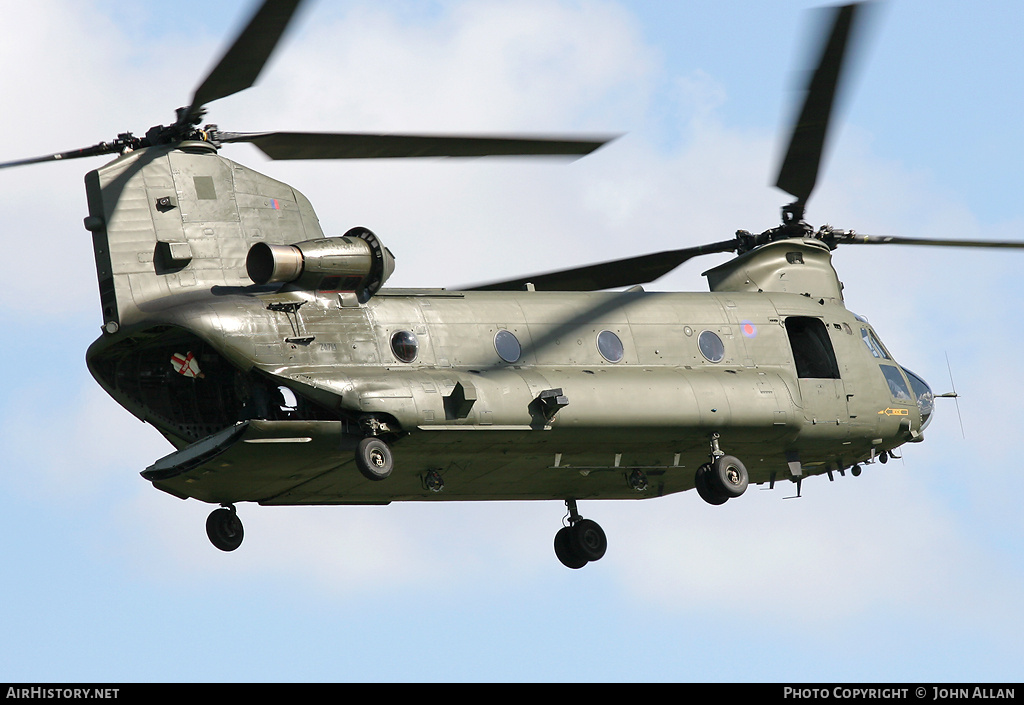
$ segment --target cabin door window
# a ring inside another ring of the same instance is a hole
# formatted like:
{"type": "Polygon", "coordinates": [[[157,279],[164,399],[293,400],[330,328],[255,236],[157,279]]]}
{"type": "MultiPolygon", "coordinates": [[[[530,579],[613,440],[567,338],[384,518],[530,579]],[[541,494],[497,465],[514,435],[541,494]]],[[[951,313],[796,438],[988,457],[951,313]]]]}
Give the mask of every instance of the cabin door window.
{"type": "Polygon", "coordinates": [[[826,327],[820,319],[807,317],[788,317],[785,324],[793,356],[798,379],[839,379],[840,375],[835,353],[826,327]]]}

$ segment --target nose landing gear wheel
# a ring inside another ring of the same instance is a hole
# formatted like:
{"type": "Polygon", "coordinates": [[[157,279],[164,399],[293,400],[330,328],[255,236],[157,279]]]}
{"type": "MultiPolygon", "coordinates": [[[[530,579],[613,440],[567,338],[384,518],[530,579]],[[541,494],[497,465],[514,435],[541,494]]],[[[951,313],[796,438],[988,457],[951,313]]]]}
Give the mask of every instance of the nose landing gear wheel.
{"type": "Polygon", "coordinates": [[[726,455],[718,458],[712,464],[711,472],[713,480],[722,494],[730,498],[741,496],[745,491],[748,485],[748,474],[744,465],[735,457],[726,455]]]}
{"type": "Polygon", "coordinates": [[[712,467],[709,463],[700,466],[697,470],[695,476],[695,487],[700,497],[709,504],[714,505],[720,505],[725,503],[729,499],[720,492],[712,484],[710,477],[712,467]]]}
{"type": "Polygon", "coordinates": [[[391,473],[393,468],[393,459],[390,449],[384,441],[373,437],[368,437],[361,440],[356,451],[356,464],[362,474],[368,479],[375,481],[385,480],[391,473]]]}
{"type": "Polygon", "coordinates": [[[695,479],[695,486],[700,497],[710,504],[715,505],[722,505],[729,499],[737,497],[744,493],[749,483],[748,473],[744,465],[736,458],[732,456],[720,456],[712,462],[700,466],[696,472],[695,479]]]}
{"type": "Polygon", "coordinates": [[[239,547],[242,542],[244,535],[243,527],[234,507],[223,507],[213,511],[208,517],[206,524],[207,534],[212,544],[220,550],[227,552],[233,551],[239,547]]]}

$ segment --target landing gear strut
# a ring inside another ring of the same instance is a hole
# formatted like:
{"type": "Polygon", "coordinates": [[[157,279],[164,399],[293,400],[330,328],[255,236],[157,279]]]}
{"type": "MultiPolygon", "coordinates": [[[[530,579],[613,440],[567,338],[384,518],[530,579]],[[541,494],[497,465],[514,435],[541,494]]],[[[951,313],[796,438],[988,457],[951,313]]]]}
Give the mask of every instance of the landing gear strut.
{"type": "Polygon", "coordinates": [[[243,540],[244,532],[242,524],[233,505],[225,505],[213,511],[209,516],[206,523],[207,534],[212,544],[220,550],[227,552],[233,551],[239,547],[243,540]]]}
{"type": "Polygon", "coordinates": [[[604,531],[595,521],[582,518],[578,512],[575,500],[566,500],[566,505],[569,512],[569,526],[565,526],[557,532],[554,541],[554,548],[557,558],[566,566],[573,569],[580,569],[589,562],[598,560],[604,556],[607,548],[607,541],[604,531]]]}

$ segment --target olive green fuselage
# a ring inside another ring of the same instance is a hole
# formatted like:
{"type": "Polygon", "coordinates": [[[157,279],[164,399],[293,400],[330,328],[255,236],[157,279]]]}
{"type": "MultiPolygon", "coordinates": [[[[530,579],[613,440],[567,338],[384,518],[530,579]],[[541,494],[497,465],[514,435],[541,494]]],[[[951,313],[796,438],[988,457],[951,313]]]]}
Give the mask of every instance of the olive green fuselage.
{"type": "Polygon", "coordinates": [[[695,469],[710,458],[714,433],[721,450],[744,461],[754,483],[843,469],[915,438],[923,422],[915,400],[894,397],[862,332],[870,328],[842,306],[794,294],[469,292],[384,290],[364,305],[345,306],[342,297],[303,292],[234,294],[167,308],[145,323],[99,340],[88,355],[95,375],[115,398],[182,448],[240,422],[263,423],[264,431],[248,428],[241,446],[253,449],[219,470],[157,484],[175,493],[214,502],[319,503],[429,499],[501,499],[653,496],[692,488],[695,469]],[[368,483],[353,468],[351,448],[369,419],[377,421],[394,446],[396,470],[386,483],[368,483]],[[828,337],[838,375],[802,377],[796,365],[803,343],[786,329],[810,324],[828,337]],[[500,330],[513,334],[521,347],[517,359],[504,361],[495,342],[500,330]],[[390,341],[403,332],[415,337],[414,357],[409,363],[398,359],[390,341]],[[597,343],[604,330],[621,340],[621,360],[606,360],[597,343]],[[194,356],[197,376],[184,375],[171,364],[173,355],[194,356]],[[697,342],[707,330],[722,343],[709,360],[697,342]],[[443,493],[426,489],[422,477],[432,470],[444,477],[443,493]],[[645,473],[647,489],[639,492],[628,481],[635,468],[645,473]],[[275,475],[273,481],[247,482],[248,476],[275,475]],[[560,400],[545,404],[541,398],[552,389],[560,400]],[[274,397],[280,386],[290,389],[293,398],[274,397]]]}
{"type": "Polygon", "coordinates": [[[707,272],[711,293],[379,290],[395,260],[366,228],[355,228],[340,240],[325,237],[309,201],[293,188],[221,157],[206,143],[184,143],[129,153],[85,177],[105,332],[88,351],[88,366],[101,385],[131,413],[153,425],[178,449],[143,473],[157,487],[182,497],[221,503],[244,501],[285,504],[350,503],[429,499],[543,499],[648,497],[691,489],[696,469],[720,452],[741,459],[755,483],[844,470],[919,437],[931,409],[928,387],[895,364],[867,325],[846,309],[827,246],[802,239],[768,243],[707,272]],[[372,482],[355,469],[353,448],[366,436],[380,437],[394,450],[394,472],[385,482],[372,482]]]}

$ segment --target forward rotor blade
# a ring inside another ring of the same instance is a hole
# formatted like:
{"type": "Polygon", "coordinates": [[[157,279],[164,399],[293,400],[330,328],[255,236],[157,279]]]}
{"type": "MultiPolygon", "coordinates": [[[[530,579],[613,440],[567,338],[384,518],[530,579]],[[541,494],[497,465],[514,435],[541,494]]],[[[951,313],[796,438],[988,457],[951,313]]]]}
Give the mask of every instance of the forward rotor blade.
{"type": "Polygon", "coordinates": [[[694,257],[706,254],[735,251],[739,243],[735,239],[702,246],[662,252],[575,268],[462,288],[471,291],[501,291],[522,290],[528,282],[538,291],[591,291],[631,286],[654,281],[694,257]]]}
{"type": "Polygon", "coordinates": [[[999,241],[977,240],[942,239],[913,238],[890,236],[877,236],[853,234],[848,234],[836,240],[838,244],[882,244],[928,246],[986,248],[1024,249],[1024,241],[999,241]]]}
{"type": "Polygon", "coordinates": [[[806,94],[800,114],[794,125],[787,152],[781,166],[776,186],[797,198],[797,202],[804,205],[815,187],[834,104],[841,77],[851,32],[860,4],[851,4],[836,8],[832,29],[816,68],[807,87],[806,94]]]}
{"type": "Polygon", "coordinates": [[[180,124],[189,125],[206,104],[244,90],[253,85],[289,24],[301,0],[265,0],[262,5],[220,61],[196,90],[189,108],[179,120],[180,124]]]}
{"type": "Polygon", "coordinates": [[[0,169],[45,162],[54,161],[60,161],[94,156],[99,155],[113,153],[119,151],[121,145],[109,143],[99,143],[99,144],[81,149],[62,152],[31,158],[0,163],[0,169]]]}
{"type": "Polygon", "coordinates": [[[363,159],[386,158],[507,156],[523,155],[582,156],[591,153],[615,137],[596,137],[588,139],[549,137],[409,135],[351,133],[319,133],[272,132],[268,133],[218,133],[215,138],[222,142],[251,142],[273,160],[322,159],[363,159]]]}

